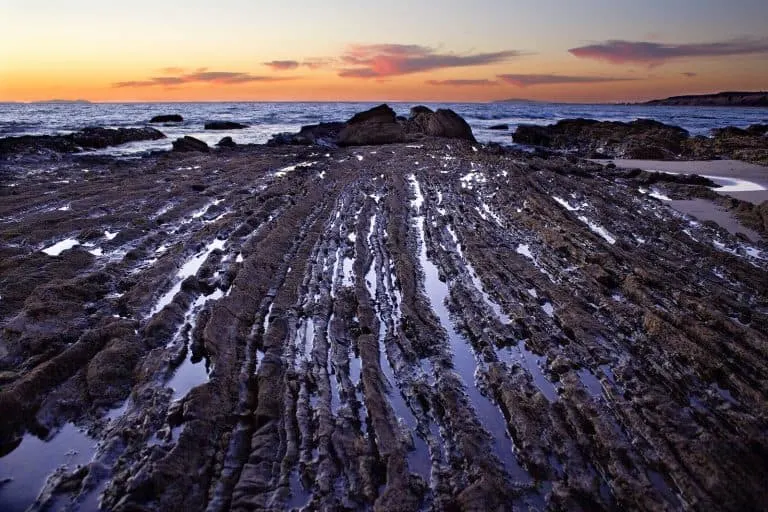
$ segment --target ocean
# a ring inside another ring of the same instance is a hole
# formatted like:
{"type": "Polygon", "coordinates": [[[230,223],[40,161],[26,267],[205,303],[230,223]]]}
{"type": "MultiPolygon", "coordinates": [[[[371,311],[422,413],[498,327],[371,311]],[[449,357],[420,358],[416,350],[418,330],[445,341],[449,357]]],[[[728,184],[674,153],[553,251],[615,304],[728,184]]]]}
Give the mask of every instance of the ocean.
{"type": "MultiPolygon", "coordinates": [[[[133,143],[98,151],[97,153],[128,156],[154,150],[167,150],[171,148],[171,141],[181,136],[190,135],[213,145],[228,134],[238,143],[264,143],[275,133],[297,131],[301,126],[320,122],[341,121],[380,103],[357,103],[253,102],[221,103],[68,103],[0,104],[0,137],[66,133],[88,126],[119,127],[145,126],[152,116],[164,114],[181,114],[186,121],[177,125],[154,125],[169,137],[163,140],[133,143]],[[250,125],[247,129],[228,131],[205,131],[203,125],[209,120],[230,120],[250,125]]],[[[583,117],[600,120],[629,121],[639,118],[648,118],[683,127],[695,135],[707,135],[712,128],[728,126],[744,127],[756,123],[768,123],[768,108],[733,108],[671,107],[628,105],[502,102],[498,103],[423,103],[432,108],[451,108],[466,119],[479,141],[512,144],[510,133],[519,124],[550,124],[562,119],[583,117]],[[489,130],[495,124],[509,124],[510,131],[489,130]]],[[[408,115],[410,108],[419,103],[388,103],[400,115],[408,115]]]]}

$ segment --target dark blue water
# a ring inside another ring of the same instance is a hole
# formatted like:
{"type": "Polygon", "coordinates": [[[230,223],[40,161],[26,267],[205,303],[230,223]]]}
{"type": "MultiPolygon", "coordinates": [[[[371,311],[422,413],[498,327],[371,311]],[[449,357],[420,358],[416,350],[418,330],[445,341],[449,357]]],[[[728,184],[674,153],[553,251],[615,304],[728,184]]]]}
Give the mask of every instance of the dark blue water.
{"type": "MultiPolygon", "coordinates": [[[[15,135],[65,133],[87,126],[128,127],[145,125],[154,115],[178,113],[184,117],[185,122],[179,125],[157,127],[170,139],[132,144],[107,150],[114,154],[126,154],[153,149],[170,149],[172,139],[185,135],[191,135],[212,144],[229,134],[237,143],[265,143],[274,132],[297,131],[300,126],[320,122],[346,120],[355,113],[376,105],[376,103],[278,103],[166,103],[90,104],[0,104],[0,137],[15,135]],[[247,129],[228,132],[206,132],[202,125],[209,120],[232,120],[251,125],[247,129]]],[[[480,142],[512,143],[509,132],[488,130],[491,125],[507,123],[512,131],[519,123],[550,124],[561,119],[583,117],[601,120],[628,121],[640,118],[648,118],[683,127],[696,135],[707,135],[712,128],[728,126],[744,127],[750,124],[768,122],[768,108],[655,107],[626,105],[599,105],[532,103],[426,103],[433,108],[451,108],[467,120],[480,142]]],[[[400,115],[407,115],[413,103],[389,103],[400,115]]]]}

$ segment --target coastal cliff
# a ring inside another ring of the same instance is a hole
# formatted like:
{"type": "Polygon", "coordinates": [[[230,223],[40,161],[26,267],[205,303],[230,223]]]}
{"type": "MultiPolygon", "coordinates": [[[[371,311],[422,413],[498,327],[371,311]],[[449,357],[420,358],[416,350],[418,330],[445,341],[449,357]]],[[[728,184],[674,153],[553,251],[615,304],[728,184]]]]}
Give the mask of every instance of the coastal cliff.
{"type": "Polygon", "coordinates": [[[768,107],[768,92],[763,91],[761,92],[723,92],[711,94],[674,96],[669,98],[653,100],[642,104],[644,105],[671,106],[679,106],[746,107],[768,107]]]}

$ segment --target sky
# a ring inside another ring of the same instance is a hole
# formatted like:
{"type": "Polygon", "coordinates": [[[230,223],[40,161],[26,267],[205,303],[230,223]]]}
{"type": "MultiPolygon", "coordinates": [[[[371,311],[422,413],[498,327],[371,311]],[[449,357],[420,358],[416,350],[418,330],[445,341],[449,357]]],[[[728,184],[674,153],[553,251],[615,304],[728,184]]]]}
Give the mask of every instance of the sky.
{"type": "Polygon", "coordinates": [[[768,5],[765,0],[536,0],[391,0],[375,4],[358,0],[293,0],[289,2],[249,0],[133,0],[127,3],[98,0],[0,0],[0,101],[32,101],[52,99],[84,99],[92,101],[388,101],[489,101],[510,98],[571,102],[617,102],[729,90],[768,90],[768,5]]]}

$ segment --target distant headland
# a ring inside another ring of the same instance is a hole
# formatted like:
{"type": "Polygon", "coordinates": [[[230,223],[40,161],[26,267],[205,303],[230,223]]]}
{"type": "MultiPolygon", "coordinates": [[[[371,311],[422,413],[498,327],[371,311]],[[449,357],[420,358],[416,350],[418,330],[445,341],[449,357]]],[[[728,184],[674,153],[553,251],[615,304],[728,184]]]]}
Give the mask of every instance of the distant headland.
{"type": "Polygon", "coordinates": [[[711,94],[674,96],[664,99],[658,99],[642,103],[642,105],[675,106],[702,106],[745,107],[768,107],[768,92],[720,92],[711,94]]]}
{"type": "Polygon", "coordinates": [[[34,104],[91,104],[91,102],[87,100],[83,99],[70,100],[62,99],[49,99],[51,100],[34,101],[29,103],[34,104]]]}

